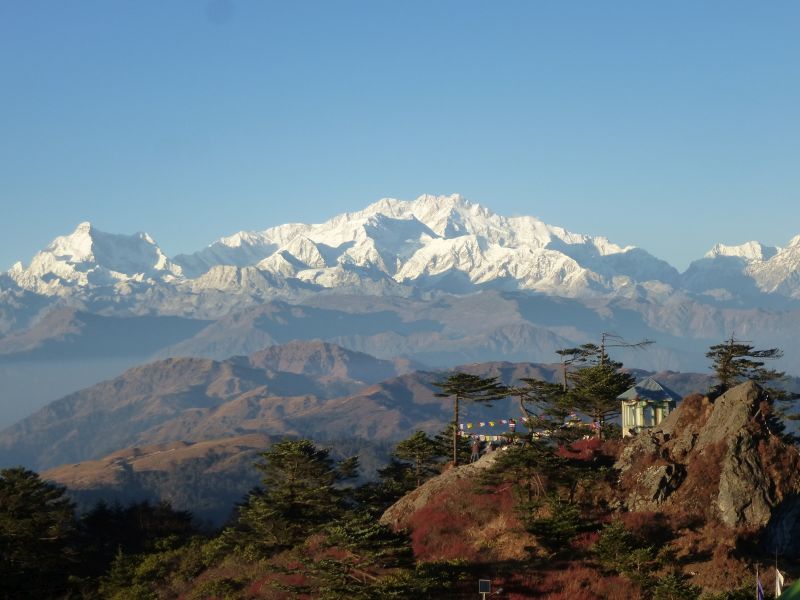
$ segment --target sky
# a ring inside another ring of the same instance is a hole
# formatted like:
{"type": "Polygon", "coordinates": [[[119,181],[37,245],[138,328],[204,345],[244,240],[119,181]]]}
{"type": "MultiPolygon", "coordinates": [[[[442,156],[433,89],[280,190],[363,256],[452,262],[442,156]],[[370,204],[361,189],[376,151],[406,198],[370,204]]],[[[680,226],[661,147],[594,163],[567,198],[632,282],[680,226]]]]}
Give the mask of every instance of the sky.
{"type": "Polygon", "coordinates": [[[0,4],[0,271],[29,258],[51,240],[88,220],[102,230],[117,233],[149,232],[169,256],[199,250],[219,237],[293,221],[319,222],[386,197],[412,199],[422,194],[460,194],[502,215],[531,215],[574,232],[604,236],[621,245],[638,245],[682,270],[718,242],[735,244],[754,239],[781,246],[800,231],[800,2],[626,2],[620,1],[326,0],[96,0],[3,0],[0,4]]]}

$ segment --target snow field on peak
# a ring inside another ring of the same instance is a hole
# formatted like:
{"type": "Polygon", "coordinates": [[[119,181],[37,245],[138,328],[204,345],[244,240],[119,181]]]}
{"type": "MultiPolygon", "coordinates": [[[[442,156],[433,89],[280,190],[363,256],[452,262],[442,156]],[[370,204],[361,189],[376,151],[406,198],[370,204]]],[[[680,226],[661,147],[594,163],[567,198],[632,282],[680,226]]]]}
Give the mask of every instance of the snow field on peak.
{"type": "Polygon", "coordinates": [[[128,282],[143,282],[153,279],[168,282],[176,281],[182,275],[180,267],[172,263],[148,234],[142,232],[131,235],[110,234],[98,230],[88,222],[82,222],[71,234],[58,237],[43,250],[36,254],[27,269],[19,262],[7,273],[22,288],[48,295],[57,295],[70,287],[105,286],[128,282]]]}
{"type": "MultiPolygon", "coordinates": [[[[786,248],[771,248],[752,241],[736,246],[717,244],[681,276],[674,268],[639,248],[614,244],[606,238],[573,233],[530,216],[503,217],[456,194],[448,196],[423,195],[412,201],[383,198],[359,211],[341,214],[318,224],[288,223],[257,232],[244,231],[222,238],[199,252],[169,259],[148,234],[120,235],[103,233],[88,223],[81,223],[72,234],[59,237],[34,257],[28,268],[16,263],[6,275],[22,288],[48,295],[69,295],[73,289],[89,295],[94,288],[119,286],[118,293],[130,293],[133,285],[166,285],[177,293],[202,294],[206,291],[251,294],[260,299],[288,293],[312,293],[324,288],[363,292],[407,293],[414,289],[460,293],[484,288],[529,290],[570,297],[605,295],[631,297],[642,284],[659,290],[659,296],[680,288],[718,298],[735,297],[755,287],[763,292],[800,298],[800,236],[796,236],[786,248]]],[[[191,307],[193,300],[185,299],[181,305],[191,307]]]]}
{"type": "Polygon", "coordinates": [[[424,195],[412,201],[383,198],[360,211],[341,214],[321,224],[288,224],[255,233],[244,232],[223,239],[191,257],[181,257],[181,263],[198,271],[197,262],[205,263],[207,269],[222,262],[242,266],[249,264],[283,277],[295,277],[327,288],[354,281],[353,268],[364,270],[362,276],[370,279],[390,278],[399,283],[411,284],[449,273],[459,273],[472,284],[485,285],[501,279],[502,287],[528,289],[567,287],[562,292],[571,296],[588,287],[590,281],[597,288],[613,288],[613,278],[605,278],[593,272],[592,265],[581,263],[600,257],[629,252],[634,248],[615,245],[604,238],[571,233],[528,216],[505,218],[457,195],[445,196],[424,195]],[[573,250],[565,256],[564,247],[573,250]],[[239,255],[231,256],[235,248],[239,255]]]}

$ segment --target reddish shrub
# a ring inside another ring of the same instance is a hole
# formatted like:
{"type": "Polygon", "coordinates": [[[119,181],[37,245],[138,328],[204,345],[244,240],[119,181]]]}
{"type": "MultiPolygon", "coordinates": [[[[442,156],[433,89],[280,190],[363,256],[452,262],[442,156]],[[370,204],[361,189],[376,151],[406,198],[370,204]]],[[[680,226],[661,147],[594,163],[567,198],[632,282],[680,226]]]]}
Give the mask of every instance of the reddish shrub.
{"type": "Polygon", "coordinates": [[[660,545],[664,544],[671,540],[674,536],[673,528],[671,520],[664,513],[643,511],[641,512],[630,512],[620,514],[620,518],[626,528],[641,540],[660,545]]]}
{"type": "Polygon", "coordinates": [[[416,557],[422,560],[444,560],[460,558],[473,561],[476,557],[474,550],[465,538],[465,533],[471,521],[463,514],[455,513],[444,507],[430,504],[415,513],[410,520],[412,548],[416,557]]]}
{"type": "Polygon", "coordinates": [[[421,560],[462,559],[482,562],[509,557],[517,548],[510,548],[514,540],[507,537],[499,538],[522,530],[514,509],[515,501],[512,491],[509,487],[500,488],[494,493],[482,493],[477,491],[474,482],[462,481],[447,491],[430,498],[425,506],[410,517],[407,522],[411,534],[412,546],[416,557],[421,560]]]}
{"type": "Polygon", "coordinates": [[[572,542],[572,546],[577,549],[586,549],[590,548],[598,541],[600,536],[599,532],[586,532],[578,535],[574,538],[572,542]]]}

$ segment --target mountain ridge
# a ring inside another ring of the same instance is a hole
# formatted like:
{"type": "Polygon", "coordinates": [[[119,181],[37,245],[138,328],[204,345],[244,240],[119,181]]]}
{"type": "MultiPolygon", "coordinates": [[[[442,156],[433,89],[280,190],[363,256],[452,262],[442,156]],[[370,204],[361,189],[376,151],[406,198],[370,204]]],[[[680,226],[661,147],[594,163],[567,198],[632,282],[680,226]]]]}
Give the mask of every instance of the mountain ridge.
{"type": "MultiPolygon", "coordinates": [[[[387,361],[322,342],[292,342],[246,356],[236,356],[221,361],[199,358],[171,358],[131,368],[121,375],[59,399],[0,433],[0,464],[24,464],[39,469],[101,457],[121,448],[181,441],[195,442],[249,434],[312,436],[316,439],[358,438],[374,443],[390,443],[421,429],[435,433],[451,418],[450,400],[436,397],[432,382],[444,375],[442,371],[414,370],[408,361],[387,361]]],[[[559,365],[501,361],[463,365],[458,369],[483,376],[497,376],[508,384],[527,377],[555,380],[560,374],[559,365]]],[[[465,418],[490,417],[498,411],[506,416],[518,413],[514,399],[506,399],[491,408],[472,406],[464,409],[465,418]]],[[[694,385],[705,377],[663,373],[666,384],[683,392],[681,382],[694,385]]]]}
{"type": "MultiPolygon", "coordinates": [[[[503,217],[456,194],[449,196],[424,195],[412,201],[384,198],[357,212],[344,213],[318,224],[289,223],[258,231],[243,231],[221,238],[202,250],[169,259],[150,236],[143,232],[129,236],[103,233],[89,223],[81,223],[71,235],[59,237],[33,258],[28,268],[17,262],[5,275],[19,287],[45,296],[85,297],[90,289],[118,298],[143,293],[157,297],[156,288],[188,295],[218,290],[255,295],[292,298],[329,289],[355,289],[403,295],[428,290],[461,292],[484,288],[529,290],[570,297],[623,294],[628,287],[655,280],[673,288],[713,296],[715,288],[709,288],[693,271],[735,271],[763,293],[800,299],[800,235],[783,248],[771,248],[752,241],[735,247],[719,243],[683,273],[639,247],[615,245],[605,237],[573,233],[530,216],[503,217]]],[[[737,289],[727,291],[733,296],[741,295],[737,289]]]]}

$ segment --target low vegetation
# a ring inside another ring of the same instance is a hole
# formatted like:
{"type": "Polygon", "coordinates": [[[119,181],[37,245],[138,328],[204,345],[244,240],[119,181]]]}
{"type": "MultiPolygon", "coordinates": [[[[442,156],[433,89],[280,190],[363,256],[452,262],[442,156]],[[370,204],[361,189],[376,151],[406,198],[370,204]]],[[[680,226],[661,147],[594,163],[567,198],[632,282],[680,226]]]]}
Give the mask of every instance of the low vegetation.
{"type": "MultiPolygon", "coordinates": [[[[752,581],[749,569],[755,562],[770,563],[758,542],[760,531],[724,527],[691,503],[671,512],[620,510],[619,486],[633,485],[614,467],[623,445],[605,419],[613,413],[616,395],[632,380],[600,347],[585,345],[579,370],[565,373],[563,385],[528,379],[509,389],[493,379],[451,377],[440,382],[441,394],[454,397],[455,421],[435,437],[421,431],[398,443],[376,480],[358,484],[358,457],[334,457],[330,450],[305,439],[283,439],[261,454],[255,467],[261,482],[238,503],[232,518],[219,530],[207,530],[187,512],[174,510],[169,504],[99,504],[79,515],[63,489],[22,468],[0,470],[0,598],[65,598],[126,600],[263,598],[268,599],[335,598],[374,599],[475,597],[476,579],[490,578],[499,598],[678,600],[682,599],[733,600],[745,597],[741,587],[752,581]],[[458,401],[489,401],[499,393],[515,395],[527,419],[525,433],[507,431],[504,448],[469,466],[470,444],[458,431],[458,401]],[[425,491],[425,504],[409,512],[401,528],[380,521],[387,508],[425,491]],[[601,427],[582,426],[570,415],[576,410],[594,417],[601,427]],[[713,579],[714,570],[740,576],[713,579]]],[[[749,371],[733,372],[724,349],[741,349],[731,341],[708,352],[720,376],[718,394],[749,371]]],[[[777,481],[794,462],[777,460],[778,452],[767,439],[758,448],[773,470],[769,476],[777,481]]],[[[719,476],[711,459],[700,477],[691,473],[687,481],[700,504],[705,485],[719,476]]],[[[689,397],[683,418],[701,418],[703,397],[689,397]]],[[[764,402],[762,420],[779,420],[778,412],[764,402]]],[[[641,457],[641,468],[659,468],[659,457],[641,457]]],[[[769,354],[750,352],[748,368],[769,354]]],[[[758,370],[766,384],[781,374],[758,370]]]]}

